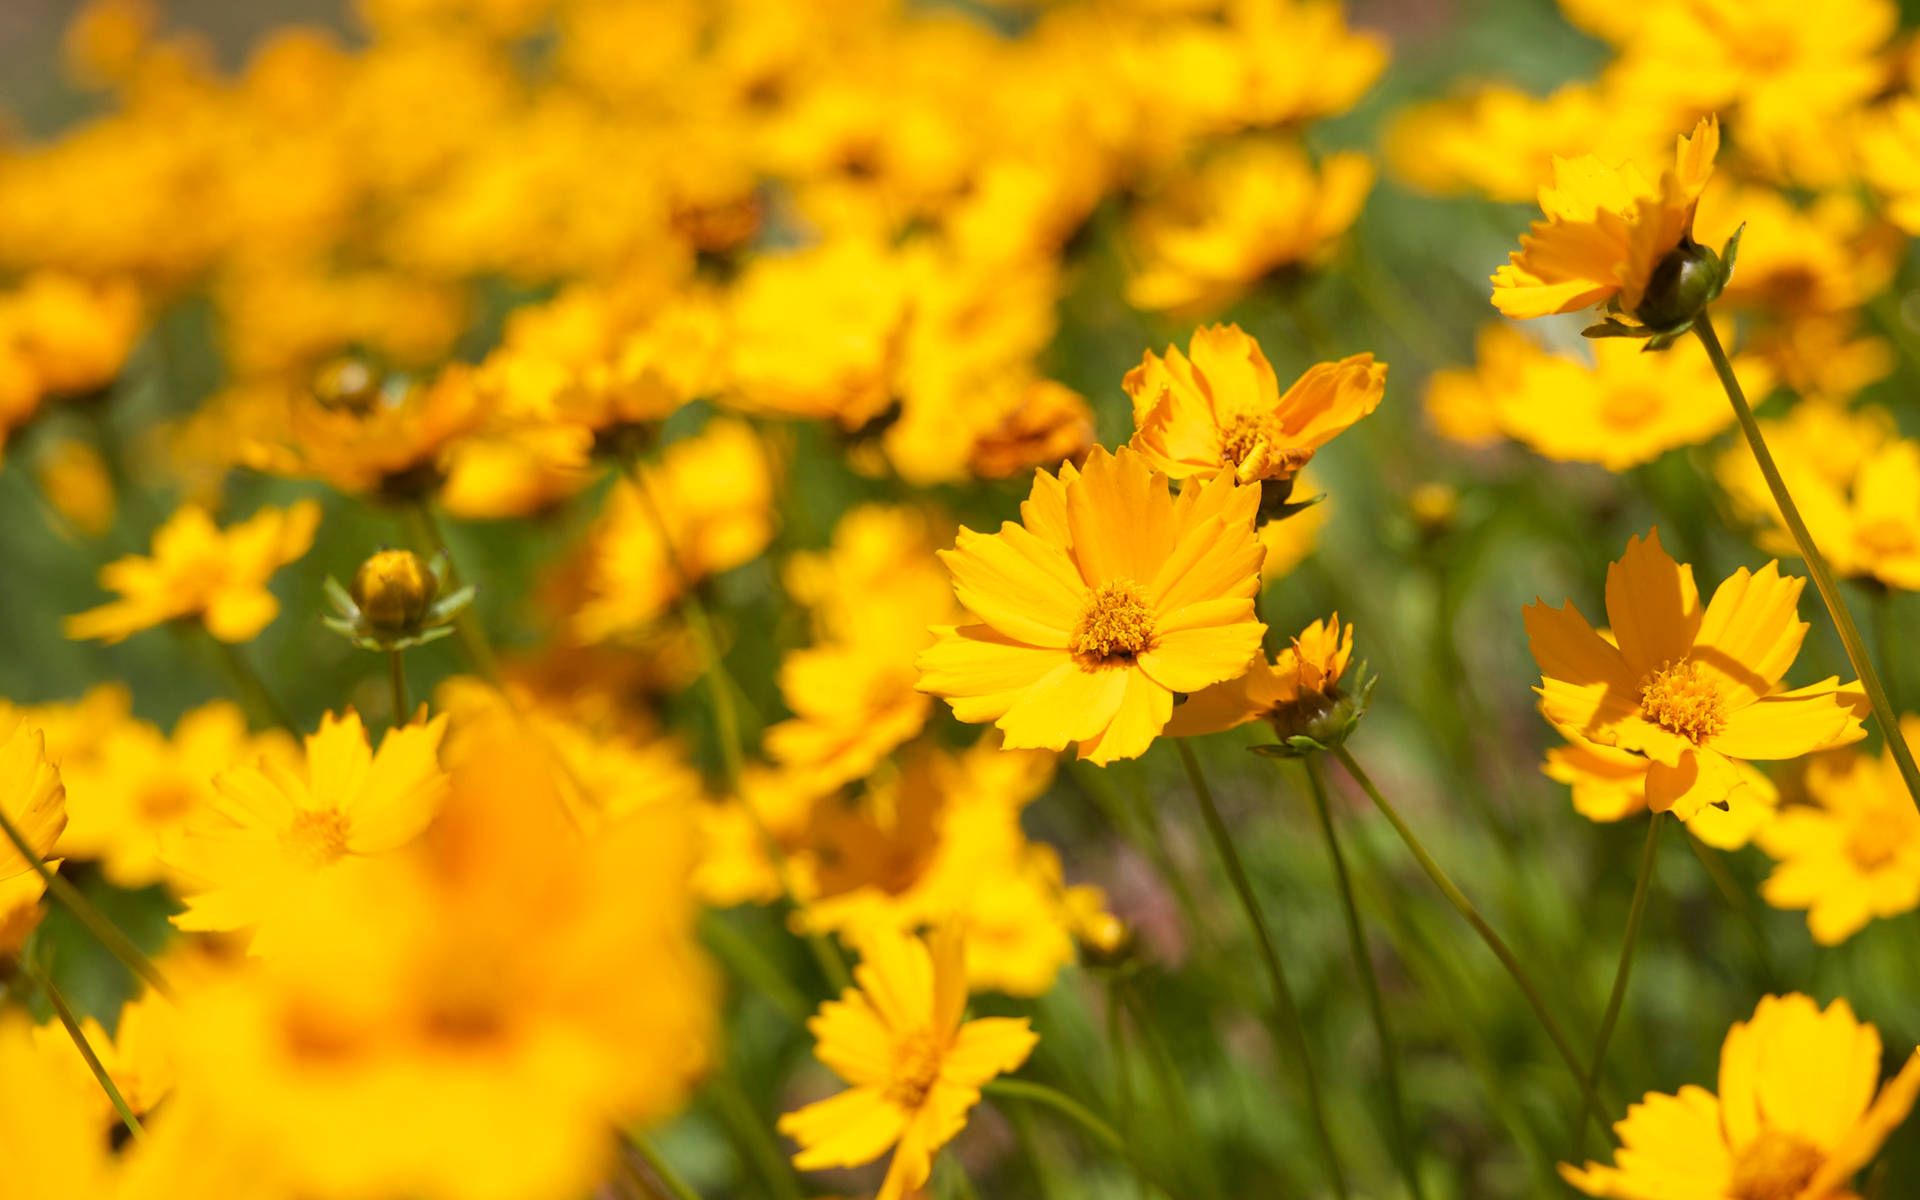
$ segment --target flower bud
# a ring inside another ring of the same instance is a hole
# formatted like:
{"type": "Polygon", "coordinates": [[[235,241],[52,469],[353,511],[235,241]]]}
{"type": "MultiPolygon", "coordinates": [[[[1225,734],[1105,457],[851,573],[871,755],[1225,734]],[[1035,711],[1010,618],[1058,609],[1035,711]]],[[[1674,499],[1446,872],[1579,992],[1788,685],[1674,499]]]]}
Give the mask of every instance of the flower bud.
{"type": "Polygon", "coordinates": [[[1712,249],[1687,238],[1666,254],[1655,266],[1640,304],[1632,314],[1639,322],[1658,332],[1685,329],[1724,289],[1727,274],[1720,258],[1712,249]]]}
{"type": "Polygon", "coordinates": [[[415,628],[425,620],[439,588],[439,581],[424,560],[410,550],[381,550],[364,561],[354,574],[348,592],[369,627],[387,633],[396,633],[415,628]]]}

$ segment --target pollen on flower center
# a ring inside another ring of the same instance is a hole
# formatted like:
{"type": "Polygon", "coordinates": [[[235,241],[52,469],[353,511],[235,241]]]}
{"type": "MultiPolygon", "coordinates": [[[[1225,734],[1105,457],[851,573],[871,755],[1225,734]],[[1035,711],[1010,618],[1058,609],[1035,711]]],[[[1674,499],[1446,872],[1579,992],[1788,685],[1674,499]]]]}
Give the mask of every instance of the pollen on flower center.
{"type": "Polygon", "coordinates": [[[1771,1129],[1765,1129],[1737,1155],[1728,1193],[1729,1200],[1794,1200],[1823,1163],[1824,1156],[1817,1146],[1800,1136],[1771,1129]]]}
{"type": "Polygon", "coordinates": [[[1092,594],[1069,640],[1069,651],[1082,666],[1090,669],[1120,661],[1129,661],[1151,647],[1153,639],[1153,616],[1140,586],[1129,580],[1118,580],[1104,584],[1092,594]]]}
{"type": "Polygon", "coordinates": [[[315,868],[331,865],[347,853],[348,822],[344,814],[333,808],[300,810],[282,839],[289,855],[304,865],[315,868]]]}
{"type": "Polygon", "coordinates": [[[938,1079],[943,1055],[941,1042],[930,1032],[918,1032],[896,1044],[893,1068],[886,1092],[888,1100],[907,1110],[917,1110],[938,1079]]]}
{"type": "Polygon", "coordinates": [[[1662,665],[1640,684],[1640,704],[1642,715],[1649,721],[1699,745],[1719,734],[1726,724],[1724,707],[1717,690],[1711,680],[1703,676],[1696,662],[1685,658],[1662,665]]]}
{"type": "Polygon", "coordinates": [[[1266,478],[1285,478],[1297,472],[1312,456],[1312,450],[1282,447],[1283,433],[1271,415],[1250,411],[1236,413],[1222,431],[1221,452],[1222,464],[1234,468],[1237,481],[1244,483],[1266,478]]]}

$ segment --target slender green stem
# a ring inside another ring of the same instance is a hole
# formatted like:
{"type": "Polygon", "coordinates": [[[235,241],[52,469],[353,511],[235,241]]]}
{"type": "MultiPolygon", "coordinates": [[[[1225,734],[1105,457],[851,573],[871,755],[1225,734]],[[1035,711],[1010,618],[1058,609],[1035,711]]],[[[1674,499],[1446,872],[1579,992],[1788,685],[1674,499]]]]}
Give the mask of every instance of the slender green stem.
{"type": "MultiPolygon", "coordinates": [[[[1601,1079],[1607,1048],[1621,1008],[1630,977],[1637,942],[1658,857],[1658,839],[1666,816],[1666,812],[1653,812],[1649,821],[1643,854],[1636,880],[1627,926],[1610,994],[1604,1010],[1587,1076],[1594,1081],[1601,1079]]],[[[1594,1105],[1593,1091],[1588,1091],[1582,1101],[1582,1114],[1575,1126],[1572,1160],[1578,1162],[1584,1158],[1586,1126],[1594,1105]]]]}
{"type": "Polygon", "coordinates": [[[1755,953],[1769,992],[1781,991],[1778,974],[1771,957],[1765,932],[1746,893],[1732,877],[1714,849],[1707,846],[1689,832],[1686,840],[1708,877],[1730,908],[1739,914],[1754,944],[1755,953]]]}
{"type": "Polygon", "coordinates": [[[1175,738],[1175,743],[1211,836],[1254,933],[1256,946],[1273,989],[1281,1037],[1290,1044],[1328,1178],[1336,1195],[1344,1198],[1348,1193],[1344,1175],[1331,1135],[1303,1024],[1266,921],[1231,836],[1213,800],[1209,786],[1186,739],[1175,738]]]}
{"type": "MultiPolygon", "coordinates": [[[[450,592],[460,587],[461,577],[441,528],[426,498],[420,497],[399,510],[409,538],[422,554],[442,556],[447,564],[446,589],[450,592]]],[[[472,665],[489,683],[498,684],[501,678],[498,660],[473,604],[466,604],[454,616],[455,633],[472,665]]]]}
{"type": "Polygon", "coordinates": [[[393,711],[393,722],[395,726],[403,725],[408,719],[407,691],[401,650],[394,649],[388,651],[389,667],[389,678],[393,711]]]}
{"type": "Polygon", "coordinates": [[[771,962],[753,940],[736,929],[720,914],[709,910],[701,916],[700,929],[705,943],[731,972],[764,996],[781,1014],[796,1026],[804,1024],[812,1008],[806,998],[787,979],[778,966],[771,962]]]}
{"type": "MultiPolygon", "coordinates": [[[[786,854],[743,786],[744,756],[732,682],[728,674],[713,623],[679,556],[669,525],[643,470],[630,460],[627,475],[657,529],[670,567],[677,579],[683,597],[682,612],[702,659],[727,786],[753,825],[783,896],[792,904],[799,907],[786,854]]],[[[836,945],[809,923],[804,937],[823,974],[837,993],[852,986],[852,977],[836,945]]]]}
{"type": "Polygon", "coordinates": [[[208,639],[218,650],[243,704],[253,710],[256,718],[291,731],[297,730],[293,720],[267,687],[238,645],[213,637],[209,632],[208,639]]]}
{"type": "Polygon", "coordinates": [[[138,977],[171,1001],[178,996],[148,957],[95,906],[63,877],[48,868],[26,841],[11,817],[0,806],[0,831],[40,877],[48,892],[74,915],[110,953],[138,977]]]}
{"type": "MultiPolygon", "coordinates": [[[[1124,1023],[1126,1014],[1120,990],[1126,985],[1117,977],[1111,977],[1108,982],[1106,998],[1106,1030],[1109,1056],[1114,1074],[1120,1128],[1130,1130],[1134,1127],[1135,1107],[1131,1061],[1125,1039],[1124,1023]]],[[[1036,1174],[1045,1175],[1039,1159],[1034,1157],[1036,1174]]],[[[1139,1185],[1144,1195],[1145,1185],[1143,1180],[1139,1185]]]]}
{"type": "Polygon", "coordinates": [[[657,1180],[671,1200],[701,1200],[699,1193],[661,1156],[645,1133],[627,1130],[623,1135],[624,1139],[645,1165],[652,1178],[647,1181],[650,1191],[652,1181],[657,1180]]]}
{"type": "Polygon", "coordinates": [[[713,1081],[714,1097],[741,1150],[750,1158],[774,1195],[781,1200],[801,1200],[800,1184],[791,1166],[770,1133],[768,1123],[757,1110],[730,1067],[721,1071],[713,1081]]]}
{"type": "Polygon", "coordinates": [[[1920,769],[1902,734],[1899,723],[1831,569],[1817,547],[1773,459],[1756,420],[1710,321],[1703,316],[1692,327],[1708,354],[1732,404],[1751,451],[1838,632],[1850,662],[1859,679],[1913,802],[1920,808],[1920,769]]]}
{"type": "Polygon", "coordinates": [[[1399,1075],[1397,1051],[1346,864],[1333,820],[1323,771],[1316,757],[1308,757],[1305,762],[1315,813],[1325,839],[1341,896],[1351,954],[1360,975],[1380,1049],[1383,1081],[1387,1095],[1390,1125],[1395,1153],[1411,1198],[1422,1200],[1424,1196],[1405,1109],[1405,1103],[1399,1075]]]}
{"type": "Polygon", "coordinates": [[[1110,1125],[1074,1099],[1046,1085],[1015,1078],[999,1078],[985,1084],[982,1091],[987,1095],[1003,1099],[1015,1099],[1043,1105],[1072,1121],[1104,1148],[1124,1160],[1135,1174],[1171,1197],[1181,1195],[1157,1178],[1138,1156],[1133,1146],[1110,1125]]]}
{"type": "Polygon", "coordinates": [[[1430,879],[1493,952],[1522,991],[1589,1104],[1587,1111],[1604,1130],[1604,1113],[1608,1107],[1597,1098],[1596,1089],[1576,1050],[1515,955],[1429,854],[1398,813],[1375,786],[1346,747],[1341,745],[1332,752],[1390,823],[1430,879]]]}
{"type": "MultiPolygon", "coordinates": [[[[1013,1130],[1034,1181],[1039,1200],[1059,1200],[1061,1192],[1034,1130],[1032,1122],[1023,1106],[1011,1106],[1004,1112],[1013,1130]]],[[[1144,1181],[1138,1181],[1143,1196],[1147,1186],[1144,1181]]]]}
{"type": "Polygon", "coordinates": [[[1140,1041],[1144,1044],[1160,1101],[1173,1116],[1175,1127],[1172,1131],[1174,1141],[1188,1150],[1192,1174],[1188,1180],[1198,1179],[1202,1194],[1212,1198],[1222,1195],[1215,1160],[1208,1152],[1198,1133],[1189,1098],[1189,1090],[1144,999],[1130,981],[1119,981],[1118,986],[1122,1005],[1131,1016],[1140,1041]]]}
{"type": "Polygon", "coordinates": [[[28,956],[22,956],[20,964],[23,971],[47,998],[61,1024],[128,1130],[137,1139],[145,1140],[144,1130],[109,1073],[90,1044],[66,1001],[44,970],[28,956]]]}

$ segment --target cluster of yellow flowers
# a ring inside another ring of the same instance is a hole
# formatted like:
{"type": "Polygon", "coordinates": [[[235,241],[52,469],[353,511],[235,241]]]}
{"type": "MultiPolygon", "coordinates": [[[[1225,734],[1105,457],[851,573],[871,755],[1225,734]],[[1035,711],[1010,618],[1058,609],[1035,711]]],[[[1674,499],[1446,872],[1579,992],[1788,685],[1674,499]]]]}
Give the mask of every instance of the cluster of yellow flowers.
{"type": "MultiPolygon", "coordinates": [[[[1525,607],[1542,714],[1561,738],[1542,768],[1594,822],[1650,815],[1626,945],[1592,1060],[1579,1058],[1529,975],[1348,748],[1373,699],[1366,611],[1273,628],[1262,589],[1302,560],[1326,517],[1315,459],[1386,423],[1387,363],[1266,340],[1253,304],[1332,267],[1375,182],[1365,153],[1323,150],[1314,124],[1354,108],[1387,64],[1332,0],[1131,0],[1021,7],[740,0],[359,0],[360,39],[283,29],[232,72],[146,0],[92,0],[67,30],[67,67],[102,113],[50,140],[0,146],[1,443],[26,460],[55,530],[84,548],[133,523],[116,494],[167,497],[132,552],[98,565],[105,603],[66,616],[64,635],[95,653],[164,627],[224,662],[238,692],[154,724],[161,705],[117,682],[0,714],[0,1192],[51,1196],[482,1200],[696,1196],[651,1136],[711,1087],[775,1196],[801,1195],[785,1170],[867,1169],[830,1182],[896,1200],[921,1196],[982,1098],[1046,1104],[1162,1193],[1185,1195],[1125,1129],[1021,1070],[1054,1036],[1041,1003],[1075,967],[1111,970],[1108,1020],[1119,1029],[1136,942],[1039,800],[1062,776],[1126,814],[1103,770],[1170,742],[1259,952],[1270,1017],[1334,1194],[1347,1189],[1282,952],[1192,743],[1247,745],[1310,785],[1379,1041],[1398,1170],[1423,1200],[1389,1029],[1327,789],[1337,763],[1518,983],[1603,1127],[1606,1049],[1622,1004],[1665,813],[1710,847],[1760,846],[1777,864],[1759,892],[1829,946],[1920,905],[1920,718],[1897,719],[1833,576],[1920,590],[1920,443],[1854,395],[1896,369],[1891,346],[1862,330],[1920,227],[1920,88],[1889,0],[1850,0],[1826,14],[1776,0],[1660,0],[1631,15],[1585,0],[1561,8],[1615,52],[1600,79],[1538,100],[1499,85],[1399,113],[1386,157],[1411,187],[1541,203],[1542,215],[1490,280],[1493,308],[1516,320],[1602,310],[1588,357],[1498,323],[1479,331],[1475,362],[1426,379],[1426,415],[1447,439],[1626,471],[1739,427],[1748,441],[1705,464],[1736,532],[1807,565],[1858,679],[1786,684],[1807,635],[1799,576],[1741,566],[1709,595],[1650,531],[1605,571],[1603,628],[1570,603],[1525,607]],[[1059,380],[1062,313],[1101,288],[1189,337],[1099,381],[1108,405],[1059,380]],[[309,557],[358,567],[323,590],[364,686],[285,715],[301,681],[258,672],[262,633],[322,629],[319,584],[290,600],[289,570],[309,557]],[[757,1037],[733,993],[758,993],[846,1086],[780,1070],[779,1117],[740,1091],[733,1055],[757,1037]],[[72,1009],[58,964],[83,937],[127,967],[129,994],[72,1009]],[[131,449],[101,419],[144,371],[183,394],[131,449]],[[158,349],[184,319],[211,321],[218,386],[181,383],[158,349]],[[526,594],[484,575],[444,517],[517,545],[526,594]],[[165,912],[163,934],[130,938],[113,913],[165,912]],[[1805,398],[1763,421],[1747,405],[1783,384],[1805,398]],[[410,698],[408,668],[460,662],[410,698]]],[[[1882,1038],[1844,1001],[1771,994],[1725,1037],[1717,1094],[1690,1086],[1627,1109],[1613,1165],[1559,1166],[1569,1185],[1622,1200],[1841,1200],[1920,1095],[1920,1051],[1882,1086],[1882,1038]]],[[[1421,492],[1424,532],[1453,521],[1453,492],[1421,492]]]]}

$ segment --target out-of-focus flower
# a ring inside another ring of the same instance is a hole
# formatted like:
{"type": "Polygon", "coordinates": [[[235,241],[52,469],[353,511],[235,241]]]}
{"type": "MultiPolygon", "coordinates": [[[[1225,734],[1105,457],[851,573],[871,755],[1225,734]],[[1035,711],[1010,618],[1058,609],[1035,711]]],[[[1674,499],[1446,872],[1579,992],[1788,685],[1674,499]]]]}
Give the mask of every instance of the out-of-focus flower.
{"type": "Polygon", "coordinates": [[[48,503],[58,514],[86,536],[98,538],[111,528],[116,513],[117,499],[112,479],[103,459],[91,443],[71,438],[63,438],[40,451],[34,466],[36,484],[48,503]]]}
{"type": "MultiPolygon", "coordinates": [[[[1920,819],[1890,753],[1871,756],[1855,749],[1812,759],[1804,776],[1808,803],[1783,807],[1775,821],[1760,831],[1756,840],[1778,863],[1761,888],[1761,895],[1775,907],[1808,910],[1808,927],[1818,944],[1837,945],[1877,918],[1891,918],[1920,906],[1920,819]]],[[[1920,737],[1920,718],[1909,716],[1901,720],[1901,734],[1911,741],[1920,737]]]]}
{"type": "Polygon", "coordinates": [[[1869,184],[1884,197],[1887,216],[1909,235],[1920,233],[1920,98],[1907,94],[1862,118],[1857,137],[1860,166],[1869,184]]]}
{"type": "Polygon", "coordinates": [[[1571,602],[1555,609],[1539,601],[1525,608],[1525,623],[1542,676],[1541,709],[1551,722],[1586,740],[1648,757],[1645,793],[1649,807],[1688,819],[1704,805],[1723,804],[1742,781],[1737,762],[1794,758],[1864,737],[1860,719],[1865,701],[1858,684],[1840,685],[1836,678],[1790,692],[1781,683],[1809,627],[1795,617],[1804,579],[1780,576],[1775,562],[1754,573],[1743,567],[1721,585],[1703,608],[1690,566],[1674,563],[1653,532],[1644,541],[1636,536],[1607,572],[1606,603],[1613,641],[1599,635],[1571,602]]]}
{"type": "Polygon", "coordinates": [[[1259,490],[1239,486],[1226,472],[1170,497],[1167,478],[1124,447],[1116,456],[1096,449],[1083,471],[1039,472],[1019,525],[1007,521],[997,535],[961,529],[955,549],[943,552],[961,602],[980,622],[936,628],[936,643],[918,658],[922,689],[948,699],[961,721],[996,723],[1010,748],[1059,748],[1078,741],[1081,756],[1102,763],[1143,753],[1171,716],[1174,692],[1190,693],[1244,673],[1264,631],[1252,607],[1263,553],[1252,528],[1259,490]]]}
{"type": "Polygon", "coordinates": [[[216,778],[213,810],[193,820],[163,848],[162,859],[181,878],[186,909],[172,919],[180,929],[215,931],[253,928],[255,951],[283,946],[278,921],[320,877],[407,845],[433,820],[449,785],[436,755],[446,727],[446,716],[389,730],[375,754],[358,714],[349,708],[343,715],[326,714],[318,731],[305,739],[305,762],[296,766],[265,759],[257,765],[236,765],[216,778]]]}
{"type": "Polygon", "coordinates": [[[1882,1042],[1875,1027],[1858,1021],[1844,998],[1833,1001],[1823,1012],[1809,996],[1764,996],[1750,1021],[1734,1024],[1722,1046],[1717,1096],[1698,1086],[1683,1086],[1676,1095],[1650,1093],[1614,1126],[1621,1145],[1612,1167],[1589,1162],[1583,1170],[1561,1164],[1561,1177],[1589,1196],[1636,1200],[1656,1195],[1671,1200],[1722,1200],[1723,1196],[1809,1200],[1850,1196],[1850,1181],[1909,1114],[1920,1086],[1920,1055],[1910,1055],[1898,1074],[1875,1094],[1882,1061],[1882,1042]]]}
{"type": "Polygon", "coordinates": [[[892,933],[876,933],[864,942],[864,961],[854,970],[859,986],[824,1004],[807,1025],[816,1040],[816,1056],[852,1086],[847,1091],[781,1117],[778,1129],[802,1145],[793,1163],[803,1169],[861,1165],[893,1151],[879,1200],[897,1200],[928,1182],[935,1153],[961,1130],[985,1083],[1022,1065],[1037,1041],[1025,1018],[964,1019],[967,995],[963,943],[955,930],[942,928],[923,941],[892,933]]]}
{"type": "Polygon", "coordinates": [[[474,386],[472,369],[455,363],[428,383],[385,373],[353,360],[325,368],[312,389],[275,394],[283,405],[276,424],[266,424],[245,451],[249,465],[275,474],[318,478],[349,494],[372,494],[395,501],[411,501],[430,494],[444,479],[443,455],[458,438],[478,430],[483,414],[474,386]]]}
{"type": "Polygon", "coordinates": [[[302,557],[311,545],[321,514],[319,505],[307,499],[286,509],[264,508],[245,521],[222,531],[205,509],[189,504],[180,509],[154,534],[151,556],[128,555],[104,566],[99,574],[103,587],[120,594],[121,599],[67,618],[64,629],[68,638],[118,642],[135,633],[174,620],[197,620],[218,640],[233,643],[249,641],[279,614],[279,602],[266,587],[270,577],[281,567],[302,557]]]}
{"type": "Polygon", "coordinates": [[[1126,284],[1129,303],[1144,309],[1203,314],[1224,307],[1271,273],[1287,268],[1310,268],[1331,255],[1336,241],[1356,220],[1373,182],[1373,165],[1362,155],[1345,152],[1329,156],[1317,170],[1300,148],[1288,142],[1260,139],[1232,145],[1149,203],[1136,230],[1143,266],[1126,284]]]}
{"type": "Polygon", "coordinates": [[[1384,394],[1387,366],[1365,353],[1313,366],[1282,394],[1274,370],[1255,341],[1234,324],[1197,329],[1190,342],[1190,359],[1170,345],[1164,358],[1147,351],[1141,364],[1127,372],[1122,385],[1132,400],[1136,432],[1130,444],[1153,468],[1173,478],[1206,480],[1227,472],[1239,483],[1290,485],[1293,476],[1322,446],[1376,408],[1384,394]]]}
{"type": "Polygon", "coordinates": [[[1714,244],[1745,225],[1739,246],[1739,271],[1727,284],[1724,296],[1727,305],[1755,310],[1780,320],[1853,311],[1887,288],[1905,244],[1897,231],[1874,219],[1860,199],[1840,193],[1823,194],[1805,207],[1796,207],[1779,189],[1714,184],[1702,193],[1697,223],[1703,240],[1714,244]]]}
{"type": "MultiPolygon", "coordinates": [[[[1647,811],[1646,784],[1652,761],[1641,754],[1589,741],[1563,728],[1568,744],[1547,750],[1541,771],[1550,778],[1570,786],[1573,806],[1578,813],[1595,822],[1616,822],[1647,811]]],[[[1706,804],[1685,819],[1689,833],[1708,845],[1728,851],[1744,846],[1773,821],[1779,794],[1770,779],[1747,763],[1734,763],[1740,783],[1726,794],[1721,805],[1706,804]]]]}
{"type": "Polygon", "coordinates": [[[1094,418],[1087,401],[1078,393],[1051,380],[1034,380],[1015,383],[1003,404],[983,397],[983,405],[998,413],[998,420],[977,433],[969,451],[968,467],[972,474],[982,479],[1004,479],[1047,465],[1064,461],[1082,462],[1094,443],[1094,418]]]}
{"type": "Polygon", "coordinates": [[[393,651],[423,644],[451,634],[453,618],[474,598],[472,585],[445,592],[450,566],[444,553],[427,560],[406,549],[386,549],[371,555],[357,568],[350,584],[344,590],[330,576],[324,585],[339,615],[322,618],[327,625],[363,649],[393,651]]]}
{"type": "Polygon", "coordinates": [[[1290,647],[1271,663],[1258,654],[1245,675],[1197,692],[1176,708],[1166,730],[1170,736],[1193,736],[1233,728],[1255,719],[1267,720],[1283,743],[1298,736],[1327,749],[1341,744],[1365,709],[1369,685],[1362,681],[1358,695],[1349,697],[1338,686],[1351,661],[1353,634],[1351,623],[1342,627],[1336,614],[1326,621],[1317,620],[1292,639],[1290,647]]]}
{"type": "Polygon", "coordinates": [[[38,271],[9,293],[0,293],[0,446],[10,431],[26,422],[49,395],[78,395],[104,387],[118,375],[141,332],[145,308],[136,289],[126,282],[96,283],[53,271],[38,271]]]}
{"type": "Polygon", "coordinates": [[[47,758],[44,733],[16,717],[0,716],[0,727],[6,730],[0,738],[0,804],[33,856],[24,858],[11,839],[0,840],[0,954],[15,954],[38,921],[44,883],[34,863],[48,858],[67,824],[64,788],[58,770],[47,758]]]}

